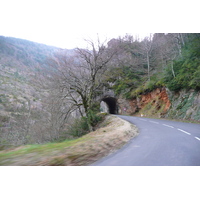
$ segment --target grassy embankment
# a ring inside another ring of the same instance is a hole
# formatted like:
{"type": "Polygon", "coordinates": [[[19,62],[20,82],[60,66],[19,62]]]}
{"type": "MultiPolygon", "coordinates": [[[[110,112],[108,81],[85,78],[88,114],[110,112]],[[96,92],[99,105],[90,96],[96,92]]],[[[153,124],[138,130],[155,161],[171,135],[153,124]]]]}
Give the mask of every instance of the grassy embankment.
{"type": "Polygon", "coordinates": [[[80,138],[72,140],[67,140],[63,142],[57,143],[51,143],[40,145],[29,145],[21,146],[11,150],[0,151],[0,165],[4,165],[6,166],[10,165],[15,166],[35,166],[39,165],[46,166],[60,165],[67,166],[73,166],[88,165],[116,150],[123,146],[126,143],[133,137],[137,136],[138,132],[136,127],[128,122],[114,116],[108,115],[105,119],[99,126],[97,130],[86,135],[80,138]]]}

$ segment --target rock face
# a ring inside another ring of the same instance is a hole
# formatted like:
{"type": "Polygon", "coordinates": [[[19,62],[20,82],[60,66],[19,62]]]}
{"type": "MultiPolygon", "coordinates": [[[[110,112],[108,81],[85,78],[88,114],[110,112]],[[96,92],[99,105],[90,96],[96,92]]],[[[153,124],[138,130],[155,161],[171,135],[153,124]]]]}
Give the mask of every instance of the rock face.
{"type": "Polygon", "coordinates": [[[190,91],[183,90],[179,92],[176,92],[178,93],[168,91],[168,95],[172,103],[171,107],[166,116],[166,117],[178,119],[184,119],[200,121],[200,91],[188,90],[190,91]]]}
{"type": "Polygon", "coordinates": [[[163,87],[164,88],[158,88],[150,92],[148,92],[130,100],[125,99],[122,97],[116,97],[113,92],[112,94],[101,96],[102,103],[101,101],[101,112],[107,112],[111,114],[134,115],[150,117],[168,118],[177,119],[182,119],[200,121],[200,91],[189,90],[189,91],[184,90],[177,92],[170,92],[167,88],[163,87]]]}
{"type": "Polygon", "coordinates": [[[165,118],[184,119],[200,121],[200,91],[198,92],[193,90],[187,91],[183,90],[179,92],[175,93],[176,92],[172,92],[165,88],[157,88],[151,92],[144,94],[143,94],[138,97],[131,100],[126,100],[122,98],[118,98],[118,100],[119,114],[123,114],[144,116],[149,117],[147,116],[152,116],[161,118],[161,117],[165,118]]]}
{"type": "Polygon", "coordinates": [[[130,114],[130,115],[138,113],[139,115],[150,116],[154,115],[152,116],[160,117],[165,114],[169,109],[171,105],[167,92],[165,88],[158,88],[153,91],[145,94],[143,94],[138,97],[131,100],[126,100],[119,98],[118,100],[118,104],[120,108],[120,114],[130,114]]]}
{"type": "Polygon", "coordinates": [[[109,113],[109,108],[107,104],[108,103],[106,103],[103,101],[101,101],[100,106],[100,112],[105,113],[109,113]]]}

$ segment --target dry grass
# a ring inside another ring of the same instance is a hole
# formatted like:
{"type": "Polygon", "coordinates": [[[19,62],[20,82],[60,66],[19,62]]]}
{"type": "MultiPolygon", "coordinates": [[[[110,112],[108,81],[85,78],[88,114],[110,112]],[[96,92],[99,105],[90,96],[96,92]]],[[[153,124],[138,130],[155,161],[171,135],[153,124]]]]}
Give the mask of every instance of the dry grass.
{"type": "Polygon", "coordinates": [[[99,129],[84,136],[78,139],[69,141],[65,141],[60,143],[53,143],[41,145],[28,145],[15,149],[11,151],[0,151],[0,165],[29,166],[38,166],[36,165],[49,166],[61,165],[64,166],[73,166],[88,165],[109,154],[115,151],[120,148],[132,138],[138,135],[138,131],[136,127],[128,122],[121,119],[115,116],[108,115],[102,124],[101,122],[99,129]]]}

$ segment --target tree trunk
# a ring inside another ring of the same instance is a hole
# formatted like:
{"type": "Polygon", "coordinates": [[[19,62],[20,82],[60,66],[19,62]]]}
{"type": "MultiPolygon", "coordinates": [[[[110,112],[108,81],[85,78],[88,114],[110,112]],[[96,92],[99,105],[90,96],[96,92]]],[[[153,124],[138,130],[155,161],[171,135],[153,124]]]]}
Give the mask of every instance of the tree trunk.
{"type": "Polygon", "coordinates": [[[148,72],[148,79],[150,82],[150,67],[149,58],[149,54],[147,50],[147,58],[148,72]]]}
{"type": "Polygon", "coordinates": [[[175,79],[175,74],[173,65],[173,61],[172,59],[171,66],[172,73],[174,77],[175,79]]]}

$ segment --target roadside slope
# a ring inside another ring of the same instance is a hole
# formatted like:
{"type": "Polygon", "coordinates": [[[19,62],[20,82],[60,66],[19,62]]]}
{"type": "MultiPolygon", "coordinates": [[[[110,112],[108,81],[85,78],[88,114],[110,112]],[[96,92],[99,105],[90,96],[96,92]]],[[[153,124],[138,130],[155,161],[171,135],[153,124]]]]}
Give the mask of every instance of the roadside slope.
{"type": "Polygon", "coordinates": [[[13,150],[0,152],[0,165],[25,166],[47,165],[45,166],[54,165],[73,166],[88,165],[109,154],[120,148],[132,138],[138,135],[138,131],[136,127],[132,124],[126,121],[115,116],[109,115],[105,119],[97,130],[86,135],[78,139],[69,141],[65,141],[60,143],[52,143],[41,145],[28,145],[19,147],[13,150]]]}

